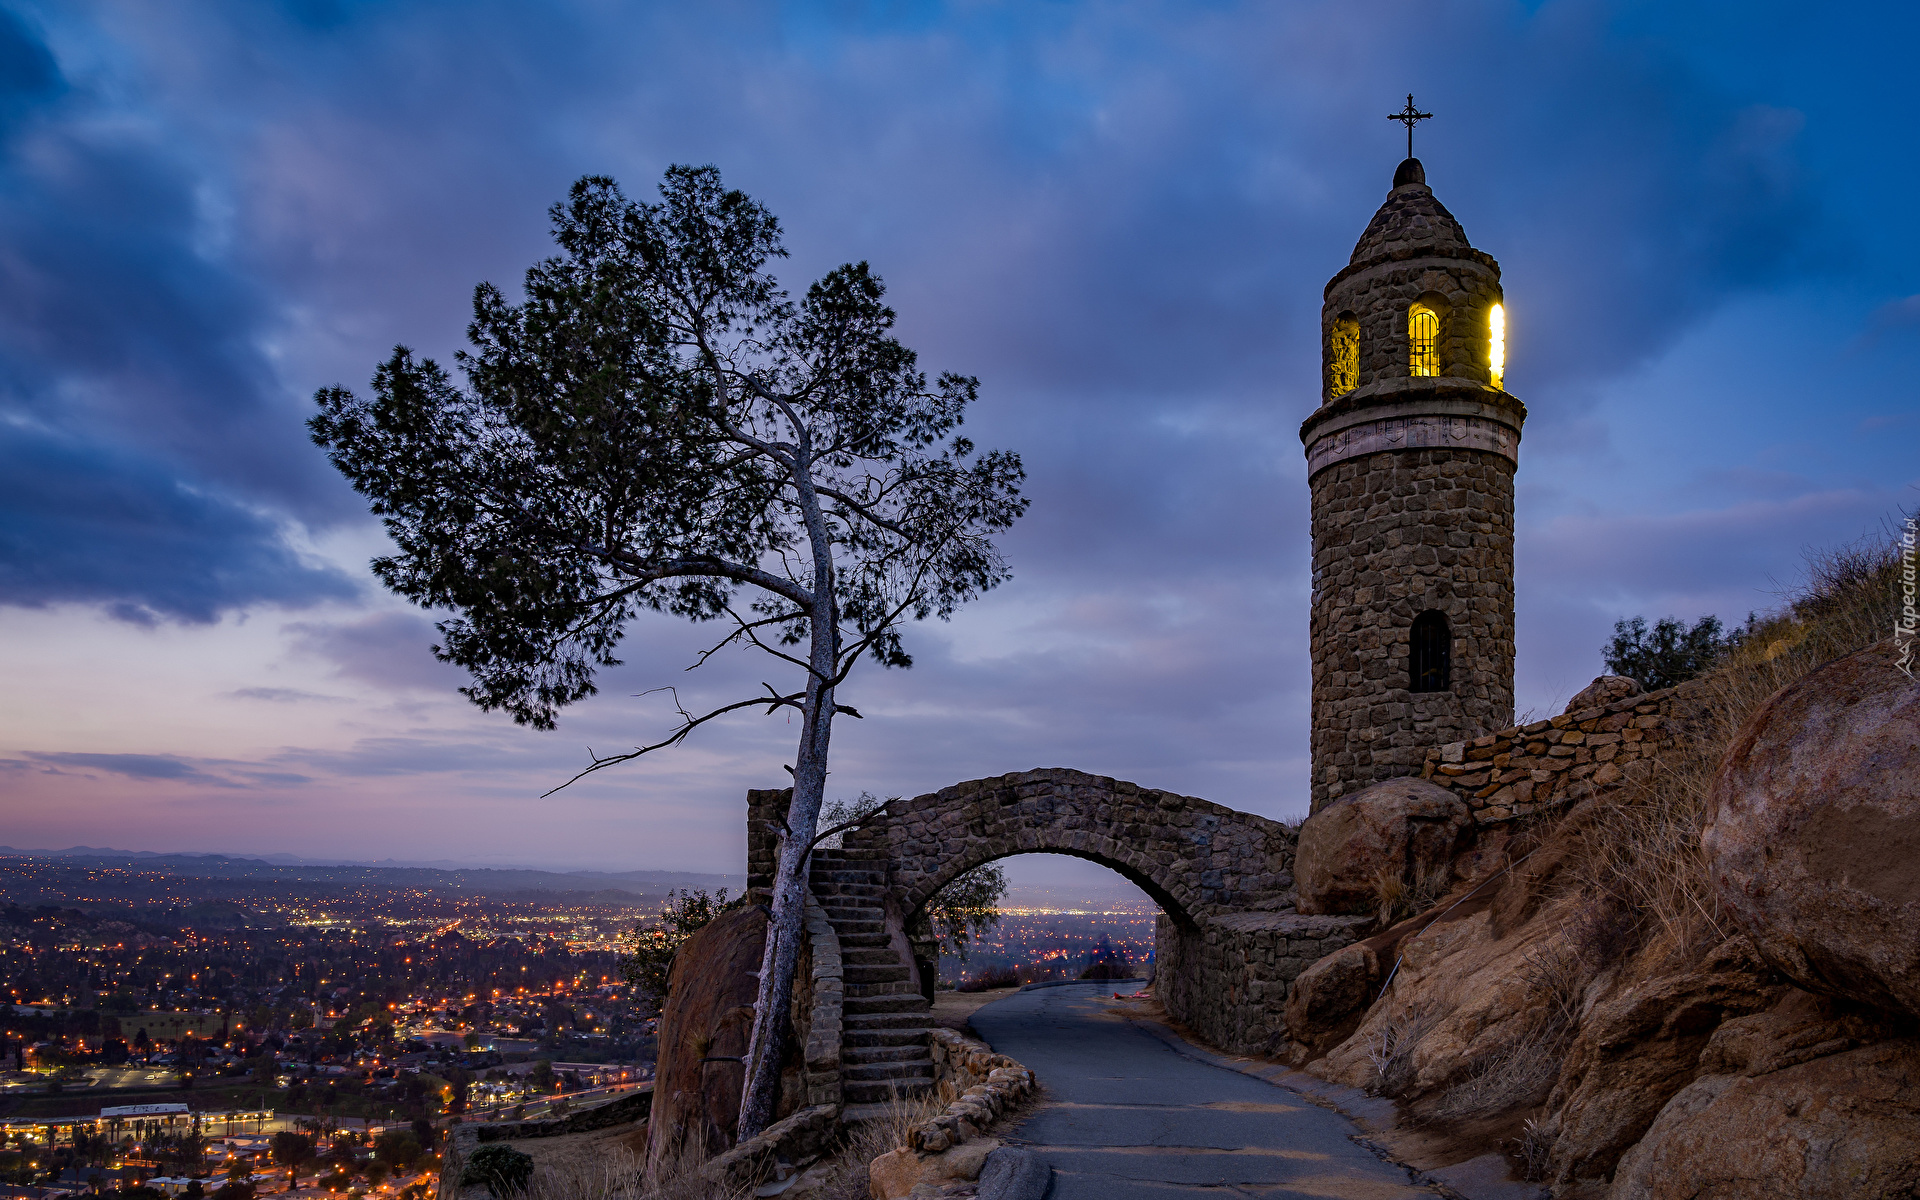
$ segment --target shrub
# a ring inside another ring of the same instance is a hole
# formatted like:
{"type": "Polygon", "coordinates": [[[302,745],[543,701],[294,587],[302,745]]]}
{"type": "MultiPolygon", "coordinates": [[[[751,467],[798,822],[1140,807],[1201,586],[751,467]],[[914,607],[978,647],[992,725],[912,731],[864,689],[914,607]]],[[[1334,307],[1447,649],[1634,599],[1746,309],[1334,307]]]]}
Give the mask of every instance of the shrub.
{"type": "Polygon", "coordinates": [[[479,1148],[468,1161],[460,1178],[460,1185],[484,1184],[492,1196],[501,1199],[525,1189],[533,1174],[534,1160],[523,1152],[506,1145],[494,1144],[479,1148]]]}
{"type": "Polygon", "coordinates": [[[1690,627],[1671,617],[1659,619],[1650,631],[1643,616],[1615,622],[1613,638],[1601,652],[1609,673],[1633,678],[1648,690],[1659,690],[1695,678],[1709,670],[1740,637],[1725,638],[1720,620],[1712,615],[1703,617],[1690,627]]]}
{"type": "Polygon", "coordinates": [[[965,979],[958,984],[956,990],[960,992],[976,992],[1018,986],[1020,982],[1017,968],[1008,966],[998,966],[987,968],[965,979]]]}

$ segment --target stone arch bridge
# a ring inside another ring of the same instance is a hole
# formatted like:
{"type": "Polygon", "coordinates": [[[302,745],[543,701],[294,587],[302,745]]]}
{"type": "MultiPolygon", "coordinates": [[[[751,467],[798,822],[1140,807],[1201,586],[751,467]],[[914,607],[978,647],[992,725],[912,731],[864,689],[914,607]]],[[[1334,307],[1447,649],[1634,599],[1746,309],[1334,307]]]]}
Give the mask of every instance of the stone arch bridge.
{"type": "MultiPolygon", "coordinates": [[[[888,805],[886,818],[848,833],[841,851],[815,851],[811,889],[844,943],[848,1038],[858,1036],[857,1022],[891,1011],[931,985],[924,952],[907,937],[912,919],[939,888],[976,866],[1019,853],[1065,853],[1105,865],[1143,889],[1164,911],[1156,927],[1156,992],[1171,1013],[1226,1049],[1271,1052],[1285,1029],[1282,1010],[1288,985],[1301,969],[1350,939],[1364,918],[1297,916],[1292,910],[1295,831],[1278,822],[1192,797],[1069,769],[1051,768],[974,780],[888,805]]],[[[749,891],[770,891],[775,862],[775,826],[791,793],[786,789],[749,792],[749,891]]]]}

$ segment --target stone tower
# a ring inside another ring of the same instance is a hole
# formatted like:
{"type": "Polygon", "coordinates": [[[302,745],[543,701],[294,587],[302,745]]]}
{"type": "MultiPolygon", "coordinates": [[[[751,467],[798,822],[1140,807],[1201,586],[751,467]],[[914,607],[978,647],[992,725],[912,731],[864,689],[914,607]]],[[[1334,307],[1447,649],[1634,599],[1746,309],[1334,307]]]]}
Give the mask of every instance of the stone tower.
{"type": "Polygon", "coordinates": [[[1460,225],[1430,191],[1419,159],[1400,163],[1390,193],[1359,240],[1349,264],[1328,282],[1323,311],[1323,403],[1300,428],[1309,471],[1313,551],[1311,810],[1376,781],[1418,773],[1426,748],[1507,727],[1512,721],[1514,644],[1513,480],[1525,408],[1503,389],[1504,313],[1497,260],[1471,247],[1460,225]]]}

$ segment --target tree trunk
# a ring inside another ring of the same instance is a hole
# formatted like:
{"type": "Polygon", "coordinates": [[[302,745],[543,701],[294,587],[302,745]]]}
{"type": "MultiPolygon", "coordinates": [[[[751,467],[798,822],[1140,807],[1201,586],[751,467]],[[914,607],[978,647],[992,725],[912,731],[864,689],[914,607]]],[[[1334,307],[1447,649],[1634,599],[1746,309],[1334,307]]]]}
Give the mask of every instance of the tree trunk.
{"type": "Polygon", "coordinates": [[[790,412],[795,440],[791,471],[813,558],[812,603],[809,613],[809,671],[800,744],[794,769],[794,786],[779,846],[771,916],[762,966],[736,1139],[743,1142],[761,1132],[772,1120],[778,1101],[779,1075],[792,998],[793,981],[803,929],[808,862],[824,792],[840,649],[833,539],[812,480],[812,441],[809,429],[790,412]]]}
{"type": "Polygon", "coordinates": [[[778,1101],[780,1071],[800,942],[804,931],[804,907],[809,853],[823,799],[833,706],[833,688],[820,686],[817,678],[809,683],[798,762],[784,831],[780,836],[771,915],[763,958],[736,1141],[744,1141],[760,1133],[772,1120],[778,1101]]]}

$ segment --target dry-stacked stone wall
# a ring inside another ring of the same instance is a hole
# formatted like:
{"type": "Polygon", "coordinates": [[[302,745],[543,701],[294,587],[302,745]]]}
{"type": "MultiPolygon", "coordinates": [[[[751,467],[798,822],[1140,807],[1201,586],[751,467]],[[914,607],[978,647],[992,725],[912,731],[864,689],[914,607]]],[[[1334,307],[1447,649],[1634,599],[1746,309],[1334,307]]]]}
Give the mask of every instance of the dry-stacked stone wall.
{"type": "Polygon", "coordinates": [[[1032,1092],[1036,1083],[1032,1072],[1015,1060],[953,1030],[937,1026],[928,1031],[938,1094],[947,1107],[937,1115],[912,1127],[907,1135],[911,1148],[922,1153],[939,1153],[981,1135],[1002,1115],[1032,1092]]]}
{"type": "Polygon", "coordinates": [[[1495,823],[1529,816],[1647,781],[1666,763],[1675,763],[1693,753],[1712,719],[1710,683],[1699,680],[1426,750],[1421,776],[1460,795],[1480,824],[1495,823]]]}
{"type": "Polygon", "coordinates": [[[1244,912],[1217,915],[1195,929],[1185,930],[1163,917],[1156,924],[1155,994],[1172,1015],[1216,1046],[1235,1054],[1277,1054],[1287,1041],[1284,1009],[1293,981],[1315,962],[1367,934],[1373,923],[1369,916],[1304,916],[1289,912],[1244,912]]]}
{"type": "Polygon", "coordinates": [[[1430,449],[1387,452],[1348,459],[1319,472],[1312,480],[1313,600],[1310,617],[1312,689],[1312,810],[1377,781],[1419,773],[1428,747],[1507,725],[1513,717],[1513,461],[1496,453],[1430,449]],[[1415,617],[1430,609],[1445,614],[1451,634],[1451,689],[1420,693],[1410,691],[1409,634],[1415,617]]]}

